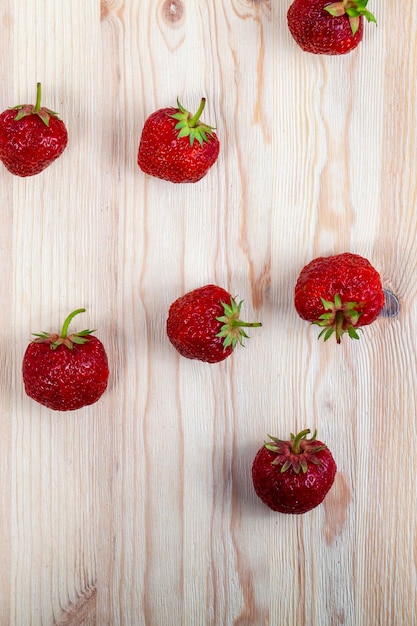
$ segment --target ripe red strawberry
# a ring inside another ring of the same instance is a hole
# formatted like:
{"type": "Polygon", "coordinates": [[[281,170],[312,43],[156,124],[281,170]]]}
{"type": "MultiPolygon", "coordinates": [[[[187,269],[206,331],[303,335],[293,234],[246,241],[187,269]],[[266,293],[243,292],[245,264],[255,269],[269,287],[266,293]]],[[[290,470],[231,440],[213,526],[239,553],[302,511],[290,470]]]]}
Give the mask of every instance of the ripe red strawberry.
{"type": "Polygon", "coordinates": [[[334,333],[339,344],[342,336],[346,331],[351,338],[358,339],[360,335],[355,331],[360,327],[371,324],[379,315],[384,305],[384,294],[379,273],[375,269],[368,260],[356,254],[346,253],[325,257],[320,257],[313,260],[302,269],[295,286],[294,297],[295,307],[300,317],[324,328],[318,336],[324,335],[325,341],[334,333]]]}
{"type": "Polygon", "coordinates": [[[216,363],[222,361],[230,355],[238,342],[243,346],[243,338],[248,338],[243,327],[260,327],[261,323],[246,323],[239,319],[242,302],[237,303],[235,299],[223,288],[211,284],[196,289],[177,299],[170,307],[166,327],[168,338],[181,355],[190,359],[195,359],[211,363],[216,363]]]}
{"type": "Polygon", "coordinates": [[[64,123],[58,118],[58,114],[46,108],[41,106],[41,84],[37,82],[37,97],[35,105],[21,105],[5,110],[0,116],[0,159],[11,173],[23,177],[30,176],[40,173],[62,154],[68,143],[68,135],[64,123]]]}
{"type": "Polygon", "coordinates": [[[140,141],[137,161],[140,168],[147,174],[175,183],[194,183],[203,178],[218,158],[220,145],[217,137],[212,128],[199,120],[205,105],[205,98],[203,98],[197,112],[192,116],[177,100],[178,108],[164,108],[153,112],[145,122],[140,141]]]}
{"type": "Polygon", "coordinates": [[[285,442],[269,435],[271,442],[264,444],[255,457],[252,467],[252,478],[255,491],[259,498],[271,509],[278,512],[290,514],[302,514],[318,506],[324,499],[333,484],[337,469],[336,464],[331,452],[325,444],[317,440],[315,431],[310,440],[305,437],[311,432],[307,428],[296,435],[291,434],[291,439],[285,442]]]}
{"type": "Polygon", "coordinates": [[[363,37],[363,18],[376,23],[375,17],[366,8],[368,0],[341,0],[333,2],[326,0],[294,0],[287,13],[287,19],[290,32],[297,44],[305,51],[316,54],[337,55],[346,54],[358,46],[363,37]]]}
{"type": "Polygon", "coordinates": [[[24,384],[27,395],[41,404],[58,411],[74,410],[95,403],[106,390],[109,373],[107,356],[103,344],[95,337],[90,334],[95,331],[85,330],[67,336],[68,327],[74,316],[86,310],[78,309],[71,313],[64,322],[60,335],[45,333],[35,334],[36,338],[28,345],[23,359],[22,370],[24,384]]]}

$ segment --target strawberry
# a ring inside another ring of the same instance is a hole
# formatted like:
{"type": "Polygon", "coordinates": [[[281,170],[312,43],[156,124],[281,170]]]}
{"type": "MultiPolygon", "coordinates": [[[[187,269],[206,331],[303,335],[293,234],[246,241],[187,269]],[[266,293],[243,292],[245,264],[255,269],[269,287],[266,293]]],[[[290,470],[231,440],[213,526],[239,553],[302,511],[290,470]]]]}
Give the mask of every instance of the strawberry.
{"type": "Polygon", "coordinates": [[[109,373],[107,356],[103,344],[95,337],[90,334],[95,331],[85,330],[67,335],[69,325],[74,316],[86,310],[78,309],[73,312],[66,318],[60,335],[45,333],[35,334],[36,338],[28,346],[23,358],[22,371],[25,390],[28,396],[41,404],[58,411],[74,410],[95,403],[106,390],[109,373]]]}
{"type": "Polygon", "coordinates": [[[62,154],[68,143],[68,134],[64,123],[58,118],[58,114],[46,108],[41,106],[41,84],[37,82],[37,96],[35,105],[21,105],[5,110],[0,116],[0,159],[11,173],[23,177],[30,176],[40,173],[62,154]]]}
{"type": "Polygon", "coordinates": [[[293,38],[304,51],[316,54],[341,55],[348,53],[359,45],[363,37],[363,20],[364,16],[369,22],[376,22],[375,18],[366,8],[368,0],[341,0],[333,2],[326,0],[294,0],[287,13],[288,27],[293,38]]]}
{"type": "Polygon", "coordinates": [[[195,183],[204,177],[209,169],[217,160],[220,147],[219,141],[212,127],[207,125],[200,121],[200,117],[206,102],[204,97],[197,111],[193,116],[177,101],[178,108],[165,108],[157,110],[149,116],[144,125],[140,141],[137,161],[140,168],[147,174],[175,183],[195,183]]]}
{"type": "Polygon", "coordinates": [[[184,295],[170,305],[166,327],[168,338],[181,355],[190,359],[196,359],[211,363],[216,363],[222,361],[230,355],[238,343],[243,344],[243,338],[248,338],[243,327],[260,327],[261,323],[247,323],[240,320],[240,313],[242,302],[238,302],[223,288],[211,284],[198,288],[184,295]]]}
{"type": "Polygon", "coordinates": [[[294,301],[295,307],[300,317],[323,328],[320,334],[326,340],[334,333],[339,344],[342,336],[346,331],[352,339],[359,339],[356,329],[372,323],[379,315],[384,305],[384,294],[379,273],[375,269],[368,260],[356,254],[347,253],[326,257],[318,257],[305,266],[300,273],[295,286],[294,295],[294,301]]]}
{"type": "Polygon", "coordinates": [[[283,441],[269,435],[271,442],[264,444],[256,454],[252,467],[252,479],[255,491],[259,498],[271,509],[278,512],[290,514],[301,514],[311,510],[319,505],[324,499],[333,484],[337,469],[335,461],[328,447],[316,438],[316,431],[309,440],[305,437],[311,432],[307,428],[296,435],[291,434],[290,441],[283,441]]]}

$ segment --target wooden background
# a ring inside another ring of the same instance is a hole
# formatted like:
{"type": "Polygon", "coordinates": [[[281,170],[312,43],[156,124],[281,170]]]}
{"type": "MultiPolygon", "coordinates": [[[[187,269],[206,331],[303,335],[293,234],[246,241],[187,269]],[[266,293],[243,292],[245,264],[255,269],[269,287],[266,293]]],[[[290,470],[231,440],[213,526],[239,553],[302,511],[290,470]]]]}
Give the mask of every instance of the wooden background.
{"type": "Polygon", "coordinates": [[[0,626],[77,625],[122,626],[408,626],[417,624],[416,384],[417,286],[417,110],[417,14],[415,1],[369,1],[379,26],[366,25],[363,44],[347,57],[317,57],[302,52],[290,38],[285,19],[290,0],[1,0],[0,110],[35,98],[37,80],[43,83],[43,104],[59,111],[69,130],[69,145],[62,157],[40,175],[22,180],[0,167],[1,238],[0,327],[1,450],[0,455],[0,626]],[[301,267],[314,257],[350,250],[368,258],[401,301],[400,316],[380,319],[365,330],[360,341],[318,343],[316,330],[298,318],[293,307],[293,288],[301,267]],[[74,321],[73,331],[92,326],[107,348],[111,369],[109,389],[95,406],[62,414],[43,408],[24,395],[20,363],[32,332],[59,329],[68,312],[80,306],[88,310],[74,321]],[[250,476],[252,459],[269,432],[281,437],[304,427],[315,429],[332,450],[340,472],[323,505],[301,517],[272,514],[254,494],[250,476]],[[144,176],[135,163],[143,121],[156,108],[174,105],[177,98],[194,110],[203,95],[208,98],[204,121],[215,126],[222,144],[219,161],[199,184],[179,186],[144,176]],[[184,292],[211,282],[217,283],[244,300],[244,317],[264,323],[225,363],[211,365],[180,358],[164,335],[169,304],[184,292]]]}

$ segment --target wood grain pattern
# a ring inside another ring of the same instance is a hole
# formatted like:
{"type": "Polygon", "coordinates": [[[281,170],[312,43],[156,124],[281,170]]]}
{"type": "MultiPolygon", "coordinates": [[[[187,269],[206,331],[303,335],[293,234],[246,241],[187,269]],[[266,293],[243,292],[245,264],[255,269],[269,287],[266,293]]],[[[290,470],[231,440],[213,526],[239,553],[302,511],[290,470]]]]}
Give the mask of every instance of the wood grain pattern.
{"type": "Polygon", "coordinates": [[[417,136],[417,17],[414,3],[373,2],[379,26],[368,25],[360,49],[341,59],[303,54],[293,42],[286,27],[288,0],[93,0],[87,1],[3,0],[0,9],[3,54],[0,63],[0,108],[34,99],[37,80],[43,82],[43,103],[60,112],[68,127],[70,143],[62,157],[41,175],[20,180],[1,168],[1,309],[0,606],[0,626],[161,626],[166,624],[225,626],[409,626],[417,623],[417,509],[415,493],[417,282],[417,136]],[[313,257],[347,250],[366,256],[381,273],[384,284],[400,298],[400,316],[380,319],[364,331],[361,342],[318,343],[316,331],[296,316],[291,298],[300,267],[313,257]],[[82,305],[88,310],[78,324],[96,328],[108,352],[112,373],[108,391],[96,405],[61,416],[38,405],[24,395],[20,372],[22,356],[32,332],[55,329],[70,311],[82,305]],[[252,458],[268,432],[281,436],[305,427],[315,428],[333,451],[340,472],[323,505],[301,517],[274,515],[254,495],[250,475],[252,458]],[[154,109],[174,104],[178,95],[187,107],[195,108],[203,94],[208,98],[204,119],[215,127],[223,145],[218,163],[198,185],[175,185],[144,176],[135,163],[143,121],[154,109]],[[243,299],[245,317],[264,323],[230,359],[216,366],[181,359],[166,340],[165,321],[169,304],[184,291],[215,281],[243,299]]]}

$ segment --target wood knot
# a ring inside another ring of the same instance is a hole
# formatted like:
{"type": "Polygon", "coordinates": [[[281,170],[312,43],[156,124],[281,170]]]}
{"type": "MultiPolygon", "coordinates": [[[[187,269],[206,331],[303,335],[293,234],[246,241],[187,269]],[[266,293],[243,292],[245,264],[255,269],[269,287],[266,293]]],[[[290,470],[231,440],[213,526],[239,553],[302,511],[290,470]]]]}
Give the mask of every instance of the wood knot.
{"type": "Polygon", "coordinates": [[[100,21],[103,21],[109,18],[114,11],[116,7],[115,6],[117,3],[113,0],[100,0],[100,21]]]}
{"type": "Polygon", "coordinates": [[[247,7],[248,5],[252,7],[257,11],[270,11],[271,9],[271,0],[245,0],[245,3],[247,7]]]}
{"type": "Polygon", "coordinates": [[[184,13],[184,6],[182,0],[165,0],[162,6],[162,15],[167,24],[172,27],[178,27],[182,21],[184,13]]]}
{"type": "Polygon", "coordinates": [[[105,0],[101,0],[100,5],[100,21],[103,21],[109,17],[110,11],[109,3],[105,0]]]}

